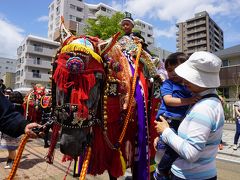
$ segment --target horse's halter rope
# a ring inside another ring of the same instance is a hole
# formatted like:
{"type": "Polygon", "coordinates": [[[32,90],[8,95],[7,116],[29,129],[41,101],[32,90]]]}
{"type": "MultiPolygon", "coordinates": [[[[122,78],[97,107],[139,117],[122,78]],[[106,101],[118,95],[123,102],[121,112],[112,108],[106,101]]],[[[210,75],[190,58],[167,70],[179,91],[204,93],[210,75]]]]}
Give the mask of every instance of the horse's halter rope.
{"type": "Polygon", "coordinates": [[[27,99],[26,105],[27,103],[26,108],[26,113],[25,117],[27,120],[29,108],[29,104],[31,96],[34,91],[31,91],[28,96],[27,99]]]}
{"type": "Polygon", "coordinates": [[[135,89],[136,87],[136,82],[138,74],[139,59],[140,59],[142,48],[142,44],[140,43],[138,43],[138,51],[135,63],[135,70],[133,78],[133,82],[131,90],[130,98],[129,102],[129,106],[126,117],[124,123],[123,129],[119,138],[119,144],[121,144],[125,135],[128,125],[130,118],[131,114],[132,116],[132,111],[133,107],[132,104],[134,100],[135,89]]]}
{"type": "Polygon", "coordinates": [[[14,160],[14,162],[10,173],[7,179],[8,180],[13,180],[14,177],[17,171],[18,166],[20,162],[21,157],[25,146],[29,137],[28,133],[27,135],[26,133],[21,140],[21,142],[18,149],[18,152],[14,160]]]}

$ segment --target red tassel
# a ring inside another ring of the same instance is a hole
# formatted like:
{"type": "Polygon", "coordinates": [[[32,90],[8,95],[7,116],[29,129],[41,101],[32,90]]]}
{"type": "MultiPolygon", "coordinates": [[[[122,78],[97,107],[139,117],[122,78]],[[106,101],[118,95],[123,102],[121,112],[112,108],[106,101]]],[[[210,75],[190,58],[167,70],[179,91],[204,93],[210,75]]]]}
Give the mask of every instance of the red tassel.
{"type": "Polygon", "coordinates": [[[54,154],[54,150],[57,143],[58,138],[59,134],[59,131],[61,127],[59,124],[54,123],[53,125],[53,129],[51,138],[51,142],[50,147],[49,147],[47,156],[45,158],[47,163],[52,164],[53,164],[54,154]]]}
{"type": "Polygon", "coordinates": [[[62,162],[71,161],[74,159],[70,156],[65,154],[64,154],[62,158],[62,162]]]}
{"type": "Polygon", "coordinates": [[[75,89],[74,88],[71,92],[71,99],[70,103],[73,104],[78,104],[78,91],[75,89]]]}
{"type": "Polygon", "coordinates": [[[59,89],[64,91],[66,94],[67,90],[64,86],[68,81],[70,72],[66,69],[66,63],[67,59],[71,56],[69,56],[65,54],[62,54],[58,57],[57,62],[57,67],[54,73],[53,78],[59,89]]]}
{"type": "Polygon", "coordinates": [[[82,74],[78,81],[79,85],[78,98],[78,116],[81,118],[87,118],[88,116],[88,108],[86,104],[85,104],[86,102],[89,98],[89,94],[91,89],[92,89],[96,82],[95,76],[92,72],[91,74],[82,74]]]}

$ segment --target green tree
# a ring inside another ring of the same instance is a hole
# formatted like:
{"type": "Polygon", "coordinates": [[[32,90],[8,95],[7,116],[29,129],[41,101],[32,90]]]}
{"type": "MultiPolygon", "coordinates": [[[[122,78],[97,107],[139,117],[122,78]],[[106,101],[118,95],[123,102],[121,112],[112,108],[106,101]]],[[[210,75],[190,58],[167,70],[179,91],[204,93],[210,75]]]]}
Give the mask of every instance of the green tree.
{"type": "Polygon", "coordinates": [[[102,16],[98,16],[97,19],[87,19],[86,23],[88,27],[84,28],[84,32],[88,35],[92,36],[96,36],[102,39],[106,39],[110,37],[115,34],[115,33],[120,32],[123,34],[123,32],[120,26],[120,23],[124,16],[125,15],[117,11],[112,17],[102,16]]]}

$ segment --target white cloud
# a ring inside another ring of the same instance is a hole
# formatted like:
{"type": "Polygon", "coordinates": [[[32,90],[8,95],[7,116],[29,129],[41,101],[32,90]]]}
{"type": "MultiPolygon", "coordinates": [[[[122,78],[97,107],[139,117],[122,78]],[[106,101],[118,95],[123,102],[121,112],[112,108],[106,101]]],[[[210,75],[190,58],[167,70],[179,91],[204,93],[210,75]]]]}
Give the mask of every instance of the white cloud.
{"type": "Polygon", "coordinates": [[[47,16],[42,16],[38,18],[37,21],[40,22],[44,22],[48,21],[49,17],[47,16]]]}
{"type": "Polygon", "coordinates": [[[0,42],[1,46],[0,51],[0,55],[1,57],[12,58],[16,58],[17,50],[18,47],[24,38],[23,34],[24,30],[10,23],[6,20],[0,17],[0,42]]]}
{"type": "Polygon", "coordinates": [[[118,3],[120,2],[118,1],[113,0],[112,3],[112,5],[111,6],[115,9],[121,11],[122,11],[123,7],[122,8],[122,4],[118,3]]]}
{"type": "Polygon", "coordinates": [[[176,31],[176,27],[174,26],[176,25],[172,26],[171,27],[167,29],[163,29],[155,28],[154,31],[154,36],[157,37],[164,37],[171,38],[175,37],[176,31]]]}
{"type": "Polygon", "coordinates": [[[196,13],[200,11],[207,11],[211,15],[230,15],[239,16],[239,12],[240,4],[239,0],[220,0],[222,1],[216,0],[183,0],[179,1],[173,0],[147,0],[149,1],[143,0],[128,0],[125,5],[127,10],[132,13],[136,16],[140,18],[142,17],[155,18],[166,21],[175,21],[180,22],[192,17],[196,13]]]}

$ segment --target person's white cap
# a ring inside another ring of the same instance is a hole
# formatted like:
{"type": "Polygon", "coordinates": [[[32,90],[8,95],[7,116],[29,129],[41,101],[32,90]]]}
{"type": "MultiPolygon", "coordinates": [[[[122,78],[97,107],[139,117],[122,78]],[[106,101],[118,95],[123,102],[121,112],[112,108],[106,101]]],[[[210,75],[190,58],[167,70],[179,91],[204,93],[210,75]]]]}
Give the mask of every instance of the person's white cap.
{"type": "Polygon", "coordinates": [[[175,70],[176,74],[186,80],[200,87],[211,88],[215,88],[220,86],[220,82],[219,73],[221,66],[222,62],[220,58],[219,58],[215,55],[209,52],[201,51],[193,53],[188,60],[178,66],[175,70]]]}
{"type": "Polygon", "coordinates": [[[125,16],[120,23],[122,25],[124,21],[126,21],[130,22],[133,26],[134,28],[134,21],[131,15],[131,13],[127,12],[125,12],[125,16]]]}

